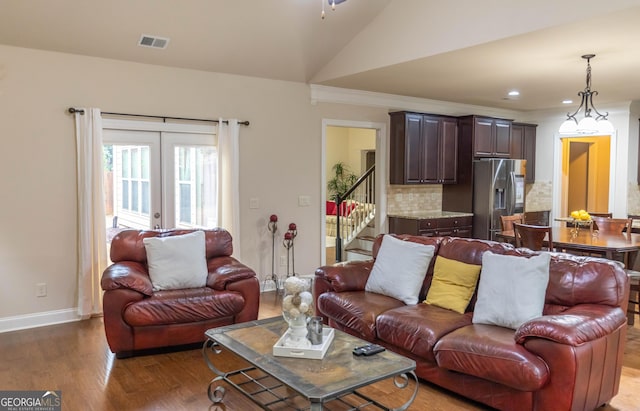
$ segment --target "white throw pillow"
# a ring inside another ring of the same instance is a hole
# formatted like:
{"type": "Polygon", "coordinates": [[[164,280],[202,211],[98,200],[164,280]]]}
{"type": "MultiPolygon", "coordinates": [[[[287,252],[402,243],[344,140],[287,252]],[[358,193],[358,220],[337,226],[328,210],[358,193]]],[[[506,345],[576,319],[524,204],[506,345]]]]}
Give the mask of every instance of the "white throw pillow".
{"type": "Polygon", "coordinates": [[[206,257],[205,233],[200,230],[188,234],[164,237],[154,237],[144,238],[143,241],[146,251],[150,278],[155,291],[163,290],[204,287],[206,283],[208,273],[206,257]]]}
{"type": "Polygon", "coordinates": [[[402,301],[406,304],[416,304],[428,268],[436,247],[408,241],[403,241],[385,234],[371,272],[365,287],[367,291],[390,296],[402,301]]]}
{"type": "Polygon", "coordinates": [[[549,275],[550,254],[544,253],[530,258],[515,256],[494,254],[490,252],[485,252],[482,258],[482,266],[478,288],[477,300],[473,315],[473,323],[480,324],[490,324],[515,329],[527,321],[542,315],[549,275]]]}

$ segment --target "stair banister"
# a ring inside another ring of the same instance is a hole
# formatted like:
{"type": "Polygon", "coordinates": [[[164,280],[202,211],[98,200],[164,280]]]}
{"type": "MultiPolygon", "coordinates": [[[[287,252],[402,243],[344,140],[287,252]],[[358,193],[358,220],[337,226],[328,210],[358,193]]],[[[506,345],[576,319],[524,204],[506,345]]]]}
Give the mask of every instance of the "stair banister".
{"type": "Polygon", "coordinates": [[[337,194],[335,201],[337,210],[336,211],[336,262],[342,262],[342,256],[343,240],[340,227],[340,222],[342,209],[341,205],[345,200],[349,199],[358,188],[362,188],[364,186],[369,189],[365,193],[365,202],[372,204],[375,204],[375,190],[374,192],[375,184],[374,185],[375,177],[375,165],[373,165],[360,177],[346,193],[341,196],[337,194]]]}

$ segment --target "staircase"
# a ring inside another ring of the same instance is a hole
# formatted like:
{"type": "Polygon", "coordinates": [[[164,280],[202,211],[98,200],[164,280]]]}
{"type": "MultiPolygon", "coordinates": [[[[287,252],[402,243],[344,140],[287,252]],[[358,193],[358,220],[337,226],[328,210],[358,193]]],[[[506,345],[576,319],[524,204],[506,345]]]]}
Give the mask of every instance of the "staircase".
{"type": "Polygon", "coordinates": [[[372,258],[372,249],[376,234],[374,221],[371,221],[356,237],[345,249],[345,261],[351,261],[368,260],[372,258]]]}
{"type": "Polygon", "coordinates": [[[336,244],[342,244],[336,248],[336,261],[371,259],[371,250],[375,228],[369,225],[374,224],[375,212],[375,164],[362,175],[348,191],[342,196],[336,196],[336,244]],[[345,217],[341,216],[344,209],[345,217]]]}

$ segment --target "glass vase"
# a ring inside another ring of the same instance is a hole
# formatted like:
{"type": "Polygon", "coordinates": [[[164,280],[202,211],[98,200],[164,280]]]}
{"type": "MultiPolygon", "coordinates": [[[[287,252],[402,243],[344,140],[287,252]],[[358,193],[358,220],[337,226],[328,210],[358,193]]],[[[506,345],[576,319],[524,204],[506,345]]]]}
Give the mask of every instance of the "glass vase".
{"type": "Polygon", "coordinates": [[[307,337],[307,325],[310,317],[314,315],[313,304],[313,297],[310,291],[310,285],[308,280],[302,279],[294,276],[286,279],[284,286],[284,293],[282,305],[283,317],[289,326],[286,332],[283,344],[285,347],[298,348],[309,348],[311,344],[307,337]]]}

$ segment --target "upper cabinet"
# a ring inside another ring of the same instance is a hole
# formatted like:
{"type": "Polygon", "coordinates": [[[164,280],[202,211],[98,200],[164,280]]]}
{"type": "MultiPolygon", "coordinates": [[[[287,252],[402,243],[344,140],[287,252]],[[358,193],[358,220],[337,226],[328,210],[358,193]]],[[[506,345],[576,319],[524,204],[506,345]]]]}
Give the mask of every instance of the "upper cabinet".
{"type": "Polygon", "coordinates": [[[457,156],[458,142],[457,119],[452,117],[406,112],[395,112],[390,114],[390,184],[456,184],[457,168],[457,156]]]}
{"type": "Polygon", "coordinates": [[[527,183],[535,183],[535,161],[536,139],[536,132],[537,124],[512,123],[511,142],[511,150],[510,158],[517,159],[527,159],[525,181],[527,183]]]}
{"type": "Polygon", "coordinates": [[[474,157],[500,157],[509,158],[511,146],[511,121],[509,120],[475,116],[460,117],[460,121],[471,122],[471,127],[465,128],[472,133],[473,149],[474,157]]]}

